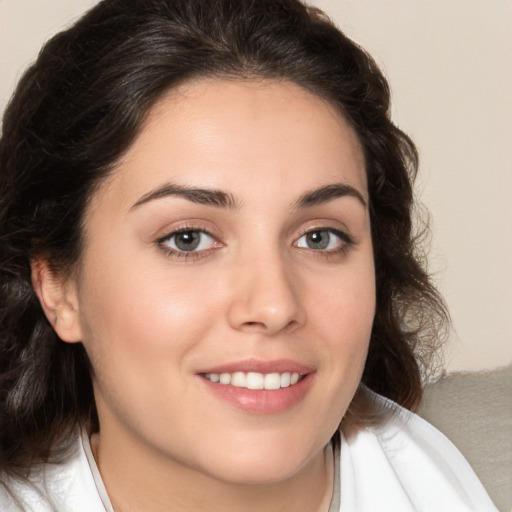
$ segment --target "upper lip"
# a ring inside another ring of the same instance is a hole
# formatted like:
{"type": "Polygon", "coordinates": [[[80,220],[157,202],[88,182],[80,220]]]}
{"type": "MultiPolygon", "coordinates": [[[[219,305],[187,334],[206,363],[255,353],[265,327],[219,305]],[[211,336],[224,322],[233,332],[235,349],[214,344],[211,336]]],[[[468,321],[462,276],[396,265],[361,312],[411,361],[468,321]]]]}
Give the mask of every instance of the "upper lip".
{"type": "Polygon", "coordinates": [[[265,374],[272,373],[283,373],[287,372],[294,373],[298,373],[301,375],[305,375],[314,371],[314,367],[288,359],[276,359],[272,360],[252,359],[253,358],[226,363],[206,368],[199,371],[198,374],[227,373],[242,372],[246,373],[253,372],[265,374]]]}

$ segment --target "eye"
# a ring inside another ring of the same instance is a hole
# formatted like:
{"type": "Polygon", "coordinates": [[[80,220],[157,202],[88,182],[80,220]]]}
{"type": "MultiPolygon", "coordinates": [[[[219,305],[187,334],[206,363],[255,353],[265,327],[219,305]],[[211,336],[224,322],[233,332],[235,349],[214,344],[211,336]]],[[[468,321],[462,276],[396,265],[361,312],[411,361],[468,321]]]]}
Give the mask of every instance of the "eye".
{"type": "Polygon", "coordinates": [[[338,250],[343,250],[346,246],[351,244],[353,242],[348,235],[338,230],[330,229],[315,229],[306,233],[299,238],[295,244],[296,247],[322,251],[330,251],[335,252],[338,250]]]}
{"type": "Polygon", "coordinates": [[[162,238],[158,241],[159,245],[172,253],[188,253],[204,251],[213,247],[215,243],[215,239],[210,235],[203,231],[195,229],[189,229],[172,233],[162,238]]]}

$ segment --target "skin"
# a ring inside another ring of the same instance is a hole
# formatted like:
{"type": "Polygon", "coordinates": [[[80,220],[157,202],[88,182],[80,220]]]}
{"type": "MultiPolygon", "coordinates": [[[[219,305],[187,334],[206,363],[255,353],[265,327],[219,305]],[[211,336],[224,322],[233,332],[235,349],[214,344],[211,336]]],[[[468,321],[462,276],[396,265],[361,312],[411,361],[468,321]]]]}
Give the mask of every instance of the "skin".
{"type": "Polygon", "coordinates": [[[375,308],[374,269],[364,160],[357,136],[345,120],[330,104],[296,85],[283,81],[227,81],[203,79],[187,84],[163,97],[153,108],[137,139],[92,199],[85,217],[85,248],[76,280],[60,280],[51,275],[43,261],[34,263],[34,282],[46,313],[64,342],[83,342],[93,365],[93,380],[101,431],[94,436],[92,448],[115,510],[186,510],[316,510],[327,492],[324,451],[356,391],[363,370],[375,308]],[[312,374],[309,390],[299,402],[277,413],[265,414],[244,411],[210,392],[199,370],[246,359],[265,361],[285,358],[309,366],[312,374]],[[167,184],[225,191],[233,202],[229,207],[200,204],[175,194],[149,199],[147,195],[167,184]],[[164,237],[178,228],[206,230],[198,250],[179,255],[168,251],[177,239],[164,237]],[[299,199],[310,191],[336,184],[352,187],[363,200],[349,194],[322,199],[318,204],[296,206],[299,199]],[[329,250],[308,246],[306,231],[318,231],[329,238],[329,250]]]}

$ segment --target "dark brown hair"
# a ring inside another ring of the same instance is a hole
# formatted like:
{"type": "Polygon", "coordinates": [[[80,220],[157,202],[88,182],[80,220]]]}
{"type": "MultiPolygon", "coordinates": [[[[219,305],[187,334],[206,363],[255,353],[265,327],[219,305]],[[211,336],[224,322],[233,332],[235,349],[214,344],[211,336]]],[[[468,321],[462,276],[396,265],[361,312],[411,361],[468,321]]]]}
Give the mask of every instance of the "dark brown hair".
{"type": "Polygon", "coordinates": [[[53,457],[79,424],[97,424],[88,360],[82,345],[61,342],[45,318],[31,283],[30,259],[44,256],[56,272],[71,272],[81,256],[83,212],[91,195],[131,144],[151,106],[169,89],[197,76],[246,77],[290,80],[326,99],[343,113],[358,134],[366,160],[377,285],[377,309],[363,381],[369,388],[411,409],[419,403],[422,391],[421,374],[429,371],[438,326],[446,317],[445,309],[425,270],[412,227],[413,183],[417,166],[417,153],[410,139],[390,121],[388,84],[370,56],[332,25],[321,12],[292,0],[103,0],[67,31],[59,33],[44,46],[37,60],[25,73],[5,112],[0,147],[0,468],[16,471],[53,457]]]}

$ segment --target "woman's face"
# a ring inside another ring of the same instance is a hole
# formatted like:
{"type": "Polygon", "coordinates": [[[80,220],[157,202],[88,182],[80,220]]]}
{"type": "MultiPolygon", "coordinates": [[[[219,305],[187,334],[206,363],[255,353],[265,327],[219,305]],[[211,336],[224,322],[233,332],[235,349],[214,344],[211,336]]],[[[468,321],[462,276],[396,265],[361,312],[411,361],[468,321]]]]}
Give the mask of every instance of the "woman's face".
{"type": "Polygon", "coordinates": [[[318,97],[291,83],[268,81],[216,81],[204,79],[172,91],[153,108],[139,136],[92,199],[85,217],[85,249],[75,290],[80,334],[92,364],[94,386],[100,421],[100,446],[115,446],[118,452],[156,459],[175,468],[229,482],[259,483],[280,481],[305,470],[319,458],[352,399],[363,370],[375,308],[374,271],[366,180],[362,152],[354,131],[335,109],[318,97]]]}

